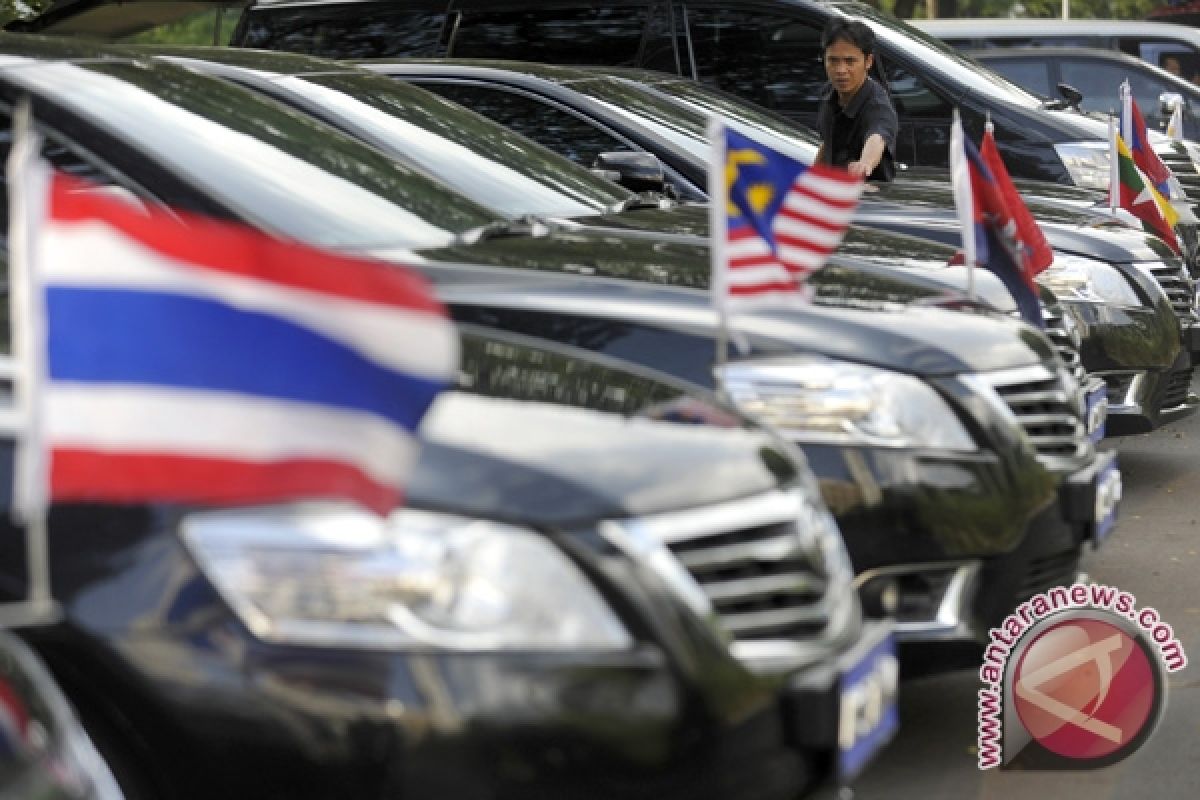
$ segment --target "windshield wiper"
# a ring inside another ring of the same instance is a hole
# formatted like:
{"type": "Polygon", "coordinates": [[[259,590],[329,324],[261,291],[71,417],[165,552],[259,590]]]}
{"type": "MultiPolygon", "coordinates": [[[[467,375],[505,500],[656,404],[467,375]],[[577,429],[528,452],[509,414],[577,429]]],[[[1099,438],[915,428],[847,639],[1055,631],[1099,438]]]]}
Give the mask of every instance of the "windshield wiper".
{"type": "Polygon", "coordinates": [[[486,240],[507,237],[542,237],[548,235],[550,227],[546,222],[534,215],[524,215],[518,218],[497,220],[483,225],[460,232],[456,238],[456,243],[469,245],[473,245],[486,240]]]}

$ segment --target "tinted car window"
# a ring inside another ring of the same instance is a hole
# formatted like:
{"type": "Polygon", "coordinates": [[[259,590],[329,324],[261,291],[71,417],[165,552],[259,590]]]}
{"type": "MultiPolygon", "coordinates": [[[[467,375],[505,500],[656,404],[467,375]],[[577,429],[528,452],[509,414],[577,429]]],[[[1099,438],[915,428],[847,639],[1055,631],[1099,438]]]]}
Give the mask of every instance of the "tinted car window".
{"type": "Polygon", "coordinates": [[[903,118],[920,117],[945,118],[951,116],[951,107],[939,94],[932,90],[922,78],[915,74],[905,66],[894,61],[888,61],[885,67],[890,93],[898,115],[903,118]]]}
{"type": "Polygon", "coordinates": [[[1116,109],[1118,104],[1118,86],[1128,78],[1135,99],[1145,115],[1157,112],[1159,94],[1165,91],[1173,91],[1162,82],[1128,69],[1122,65],[1090,60],[1063,60],[1060,65],[1062,81],[1079,90],[1085,96],[1081,105],[1085,110],[1106,112],[1116,109]]]}
{"type": "Polygon", "coordinates": [[[635,149],[622,140],[597,128],[591,123],[571,112],[529,95],[500,88],[458,83],[421,82],[422,87],[440,94],[524,135],[581,165],[591,167],[601,152],[629,151],[635,149]]]}
{"type": "Polygon", "coordinates": [[[368,141],[380,143],[391,152],[475,200],[507,216],[551,214],[574,217],[598,214],[628,199],[629,193],[505,127],[433,94],[387,77],[349,73],[279,78],[274,84],[316,105],[329,121],[350,126],[349,130],[362,133],[368,141]]]}
{"type": "Polygon", "coordinates": [[[27,91],[112,136],[122,136],[132,118],[138,120],[137,148],[151,164],[162,164],[169,172],[253,223],[288,237],[320,245],[349,248],[383,246],[409,248],[441,246],[450,242],[455,234],[496,221],[497,216],[441,184],[316,121],[239,88],[178,68],[116,60],[75,65],[59,62],[6,70],[3,77],[19,91],[27,91]]]}
{"type": "Polygon", "coordinates": [[[1048,97],[1057,93],[1052,84],[1049,64],[1044,60],[1005,59],[987,62],[989,66],[1004,75],[1011,81],[1025,90],[1035,94],[1048,97]]]}
{"type": "Polygon", "coordinates": [[[326,8],[311,6],[293,9],[258,9],[246,16],[245,29],[239,41],[240,46],[293,52],[341,58],[435,55],[446,16],[441,12],[397,9],[382,3],[354,3],[326,8]]]}
{"type": "Polygon", "coordinates": [[[709,8],[688,6],[687,15],[698,79],[782,113],[816,113],[821,88],[827,80],[821,59],[820,30],[802,21],[762,14],[756,10],[729,8],[709,8]]]}
{"type": "Polygon", "coordinates": [[[646,9],[642,7],[599,7],[500,11],[463,11],[450,45],[450,54],[457,57],[506,58],[562,64],[587,64],[598,63],[635,65],[646,22],[646,9]]]}

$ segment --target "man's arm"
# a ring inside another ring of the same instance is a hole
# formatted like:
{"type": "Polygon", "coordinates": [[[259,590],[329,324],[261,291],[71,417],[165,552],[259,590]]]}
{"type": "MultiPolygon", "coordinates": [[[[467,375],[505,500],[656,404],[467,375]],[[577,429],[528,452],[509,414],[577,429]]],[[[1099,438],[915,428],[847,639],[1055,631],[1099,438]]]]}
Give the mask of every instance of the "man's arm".
{"type": "Polygon", "coordinates": [[[821,164],[825,163],[824,155],[825,153],[825,144],[826,143],[822,142],[818,149],[813,164],[821,164]]]}
{"type": "Polygon", "coordinates": [[[887,145],[883,136],[877,133],[873,133],[868,137],[858,160],[847,164],[847,170],[853,175],[865,178],[869,176],[879,164],[887,145]]]}
{"type": "Polygon", "coordinates": [[[883,158],[886,150],[892,147],[898,134],[898,117],[885,92],[878,87],[877,95],[862,112],[868,117],[868,133],[858,160],[848,164],[847,168],[852,174],[866,178],[870,176],[883,158]]]}

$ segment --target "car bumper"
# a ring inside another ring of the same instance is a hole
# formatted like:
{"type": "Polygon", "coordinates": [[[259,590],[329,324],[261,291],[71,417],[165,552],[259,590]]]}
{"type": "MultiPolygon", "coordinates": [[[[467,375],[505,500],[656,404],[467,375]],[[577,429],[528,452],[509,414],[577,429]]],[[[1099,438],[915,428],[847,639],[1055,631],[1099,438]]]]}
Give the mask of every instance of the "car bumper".
{"type": "Polygon", "coordinates": [[[1101,466],[1099,459],[1066,478],[1038,468],[1013,471],[996,457],[931,458],[904,452],[805,445],[804,450],[843,533],[867,608],[884,583],[893,582],[901,600],[896,618],[902,658],[909,659],[915,648],[952,643],[980,644],[988,630],[1023,600],[1047,587],[1069,583],[1076,576],[1083,545],[1092,529],[1086,515],[1068,515],[1065,510],[1087,500],[1082,495],[1101,466]]]}
{"type": "Polygon", "coordinates": [[[1108,388],[1108,415],[1106,425],[1106,437],[1147,433],[1192,415],[1200,409],[1200,399],[1191,389],[1194,368],[1191,356],[1181,350],[1170,369],[1139,372],[1114,371],[1098,373],[1108,388]]]}
{"type": "MultiPolygon", "coordinates": [[[[683,620],[670,649],[647,642],[617,653],[481,653],[373,651],[285,645],[261,641],[242,625],[178,546],[158,539],[113,555],[117,568],[64,600],[66,623],[27,634],[77,705],[105,758],[135,773],[147,796],[187,800],[217,797],[264,799],[482,797],[529,798],[631,798],[723,800],[793,798],[838,768],[839,737],[823,727],[810,731],[801,710],[840,707],[851,667],[891,629],[873,623],[848,628],[844,639],[808,666],[782,675],[754,676],[726,653],[687,648],[688,626],[707,623],[683,620]]],[[[887,740],[855,748],[857,770],[887,740]]],[[[660,614],[679,615],[659,603],[660,614]]]]}

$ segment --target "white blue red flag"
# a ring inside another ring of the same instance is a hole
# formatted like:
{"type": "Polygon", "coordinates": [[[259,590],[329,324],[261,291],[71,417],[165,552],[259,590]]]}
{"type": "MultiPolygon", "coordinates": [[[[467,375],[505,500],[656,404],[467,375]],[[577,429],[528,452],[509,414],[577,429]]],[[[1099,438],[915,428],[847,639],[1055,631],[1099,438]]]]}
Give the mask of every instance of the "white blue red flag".
{"type": "Polygon", "coordinates": [[[348,499],[383,514],[399,503],[417,451],[415,435],[420,418],[457,369],[458,334],[420,277],[389,265],[339,256],[226,223],[128,204],[60,175],[33,170],[26,183],[24,245],[24,331],[32,435],[26,444],[23,506],[33,511],[51,501],[168,502],[208,504],[248,504],[310,498],[348,499]]]}
{"type": "Polygon", "coordinates": [[[964,251],[968,265],[984,267],[1001,279],[1013,297],[1024,321],[1039,328],[1044,327],[1038,292],[1028,256],[1034,250],[1021,242],[1018,224],[1005,199],[1003,189],[976,148],[964,135],[959,117],[955,111],[951,134],[950,162],[953,191],[963,231],[964,251]]]}
{"type": "Polygon", "coordinates": [[[718,307],[732,309],[754,305],[805,302],[812,298],[805,279],[822,266],[839,245],[855,213],[864,181],[841,169],[824,165],[810,166],[715,120],[709,130],[713,150],[710,168],[710,212],[713,236],[713,298],[718,307]]]}

